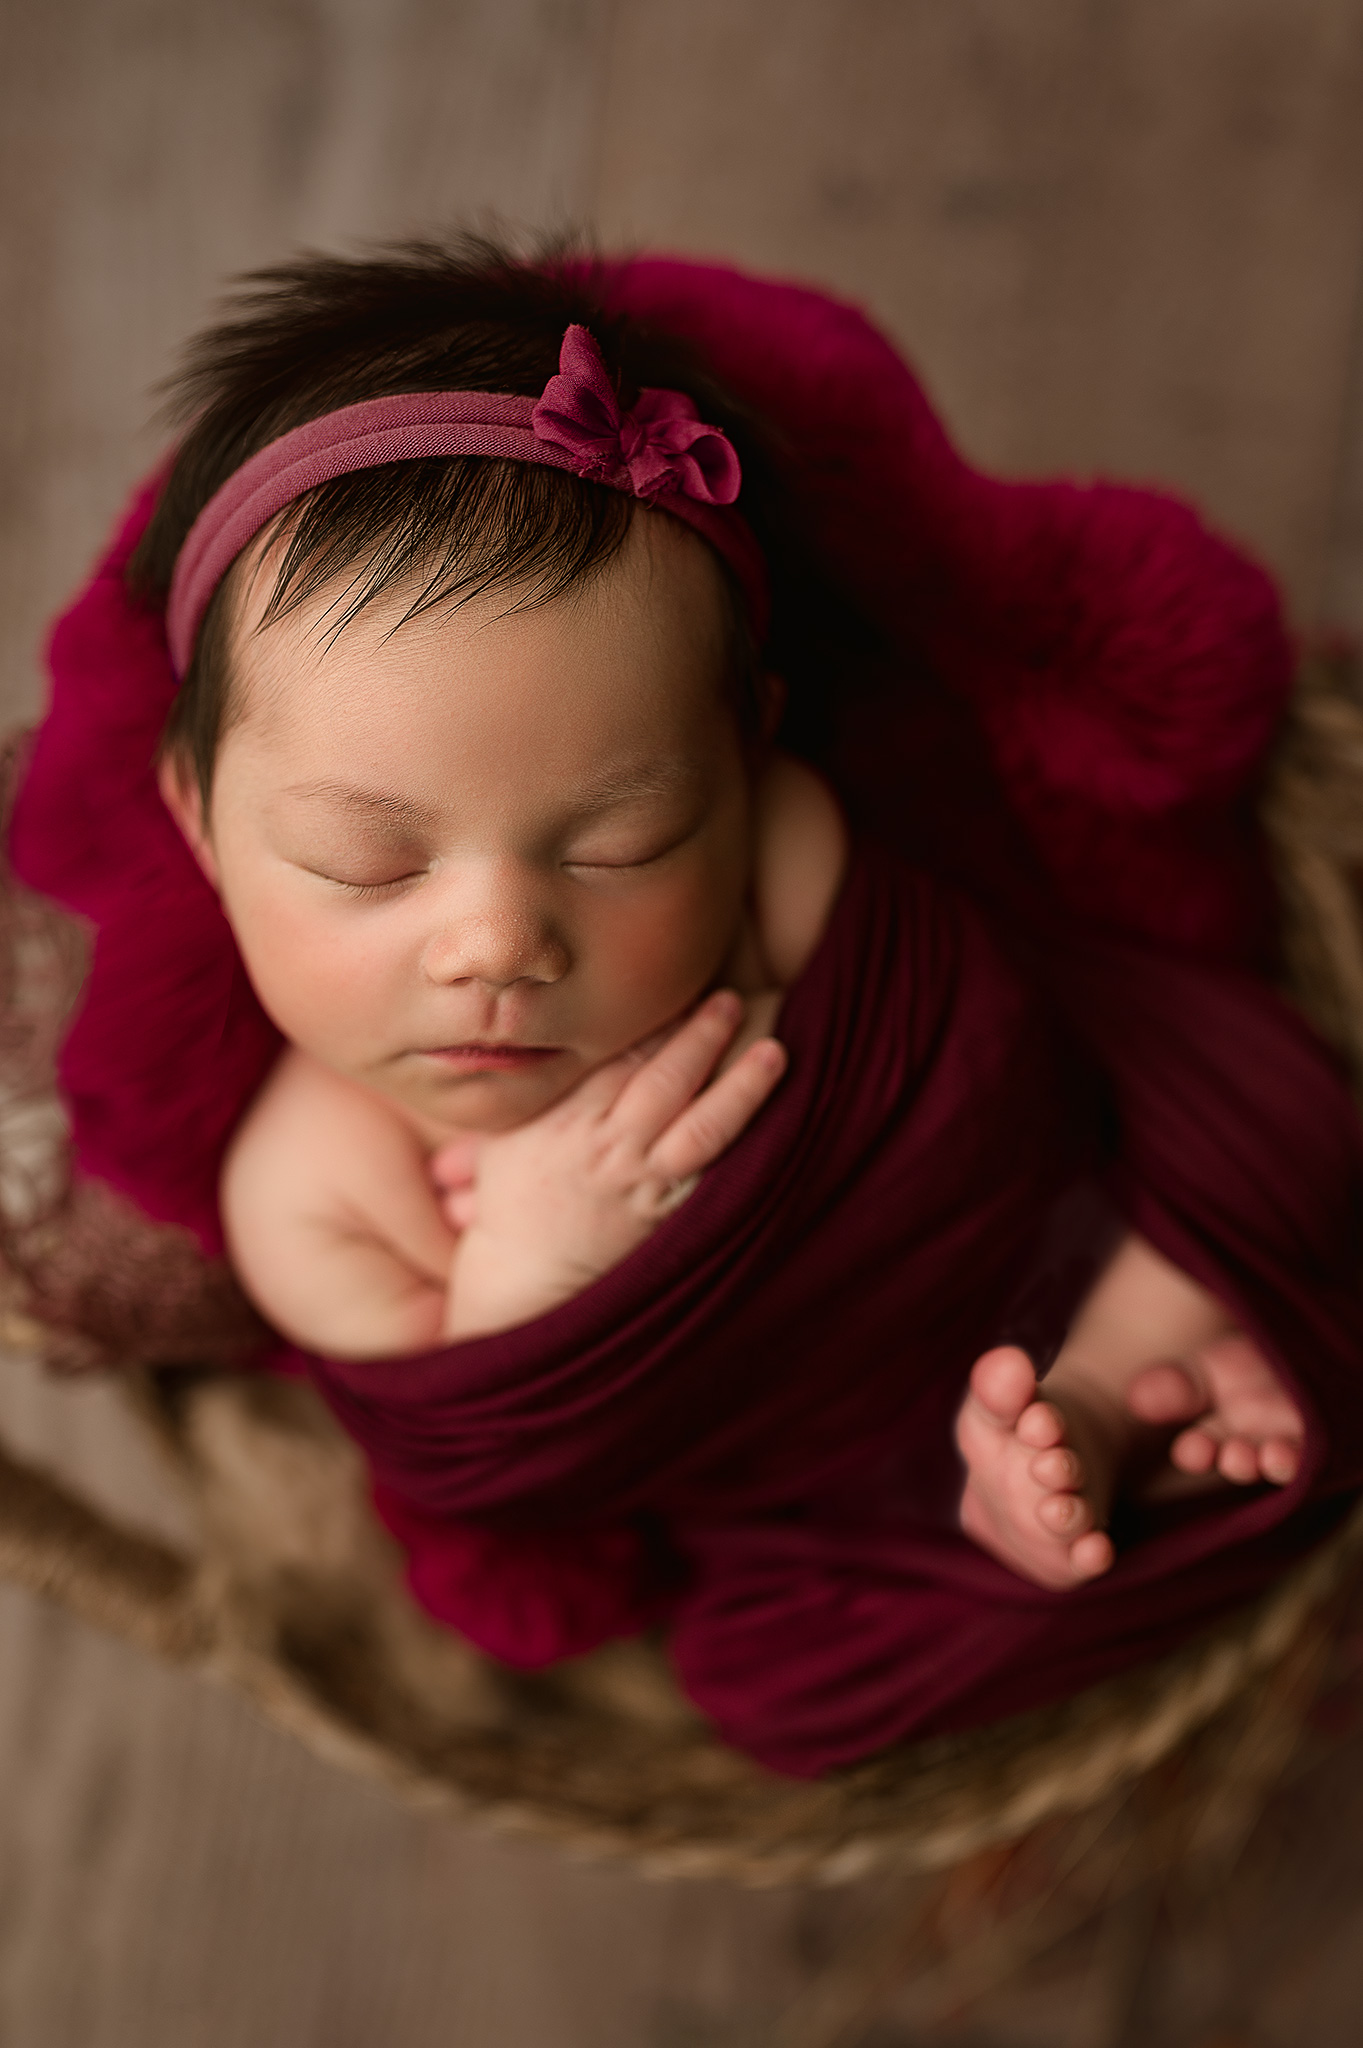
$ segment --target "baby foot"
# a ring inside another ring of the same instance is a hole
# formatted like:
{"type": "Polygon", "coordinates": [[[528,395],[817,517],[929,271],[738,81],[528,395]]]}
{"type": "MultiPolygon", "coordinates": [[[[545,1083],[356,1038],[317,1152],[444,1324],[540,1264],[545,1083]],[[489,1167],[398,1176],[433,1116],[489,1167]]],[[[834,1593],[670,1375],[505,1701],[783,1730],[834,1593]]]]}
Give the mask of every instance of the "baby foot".
{"type": "Polygon", "coordinates": [[[1113,1561],[1113,1545],[1096,1525],[1105,1512],[1114,1456],[1103,1457],[1100,1428],[1038,1396],[1036,1374],[1024,1350],[1003,1346],[981,1356],[971,1373],[970,1390],[957,1418],[957,1442],[968,1473],[960,1514],[964,1533],[1018,1574],[1049,1589],[1063,1590],[1108,1571],[1113,1561]],[[1076,1423],[1085,1440],[1082,1452],[1075,1442],[1076,1423]]]}
{"type": "Polygon", "coordinates": [[[1170,1445],[1170,1460],[1179,1471],[1192,1475],[1219,1475],[1242,1486],[1264,1481],[1283,1486],[1295,1478],[1300,1465],[1305,1429],[1300,1411],[1257,1347],[1240,1332],[1231,1332],[1203,1346],[1187,1364],[1161,1363],[1134,1377],[1126,1395],[1131,1412],[1142,1421],[1157,1424],[1191,1422],[1170,1445]]]}

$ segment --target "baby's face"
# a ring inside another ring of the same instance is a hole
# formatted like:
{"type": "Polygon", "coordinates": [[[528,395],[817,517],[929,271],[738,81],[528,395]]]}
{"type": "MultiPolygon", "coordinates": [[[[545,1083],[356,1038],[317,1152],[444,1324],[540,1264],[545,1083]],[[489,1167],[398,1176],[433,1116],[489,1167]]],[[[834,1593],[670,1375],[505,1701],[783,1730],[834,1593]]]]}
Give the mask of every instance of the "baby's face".
{"type": "Polygon", "coordinates": [[[322,623],[332,591],[256,633],[270,577],[244,583],[232,662],[242,713],[221,744],[206,835],[181,799],[174,805],[219,893],[259,999],[287,1039],[323,1063],[398,1102],[434,1140],[449,1129],[503,1130],[536,1114],[594,1068],[675,1017],[719,975],[742,930],[752,855],[749,774],[724,688],[724,605],[718,572],[703,543],[662,514],[637,516],[625,552],[599,577],[544,608],[504,616],[497,596],[395,627],[402,603],[378,600],[327,644],[322,623]]]}

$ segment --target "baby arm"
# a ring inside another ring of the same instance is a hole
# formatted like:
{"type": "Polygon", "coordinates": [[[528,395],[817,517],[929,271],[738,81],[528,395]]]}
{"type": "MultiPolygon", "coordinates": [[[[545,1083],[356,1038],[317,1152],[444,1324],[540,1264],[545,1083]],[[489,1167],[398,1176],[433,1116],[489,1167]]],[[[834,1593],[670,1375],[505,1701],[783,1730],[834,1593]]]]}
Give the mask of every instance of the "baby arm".
{"type": "Polygon", "coordinates": [[[739,1032],[745,1006],[732,992],[719,992],[658,1043],[632,1050],[588,1075],[571,1093],[529,1122],[496,1137],[457,1137],[428,1164],[419,1137],[380,1099],[293,1050],[286,1051],[244,1121],[226,1160],[220,1193],[229,1252],[248,1293],[277,1328],[309,1348],[335,1356],[370,1357],[416,1351],[528,1321],[590,1285],[652,1233],[690,1181],[732,1143],[780,1078],[786,1056],[772,1038],[744,1043],[765,1018],[759,1001],[739,1032]],[[730,1057],[716,1079],[708,1080],[726,1048],[730,1057]]]}
{"type": "Polygon", "coordinates": [[[1006,1346],[979,1359],[956,1428],[968,1475],[961,1511],[965,1533],[1024,1576],[1059,1589],[1107,1571],[1113,1547],[1102,1528],[1124,1467],[1157,1442],[1155,1428],[1192,1421],[1172,1445],[1173,1464],[1200,1483],[1290,1482],[1298,1467],[1304,1426],[1287,1391],[1216,1299],[1135,1233],[1128,1235],[1088,1295],[1039,1394],[1032,1363],[1023,1352],[1006,1346]]]}
{"type": "Polygon", "coordinates": [[[229,1254],[247,1292],[280,1332],[311,1349],[339,1357],[365,1357],[420,1351],[440,1341],[456,1237],[443,1215],[428,1177],[422,1142],[383,1101],[293,1049],[286,1049],[242,1124],[224,1163],[221,1203],[229,1254]]]}

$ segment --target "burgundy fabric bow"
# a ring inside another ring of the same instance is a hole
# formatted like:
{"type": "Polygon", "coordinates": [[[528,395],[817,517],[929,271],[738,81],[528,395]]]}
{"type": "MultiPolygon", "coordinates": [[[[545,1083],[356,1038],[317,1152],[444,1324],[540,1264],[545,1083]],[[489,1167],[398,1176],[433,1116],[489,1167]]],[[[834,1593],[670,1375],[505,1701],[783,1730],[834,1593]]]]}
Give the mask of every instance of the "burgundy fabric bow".
{"type": "Polygon", "coordinates": [[[671,491],[703,504],[731,505],[739,495],[741,469],[735,450],[722,432],[701,422],[694,403],[681,392],[645,387],[634,406],[622,412],[595,340],[584,326],[570,323],[564,334],[558,374],[550,379],[531,416],[535,436],[568,452],[575,473],[648,498],[671,491]]]}

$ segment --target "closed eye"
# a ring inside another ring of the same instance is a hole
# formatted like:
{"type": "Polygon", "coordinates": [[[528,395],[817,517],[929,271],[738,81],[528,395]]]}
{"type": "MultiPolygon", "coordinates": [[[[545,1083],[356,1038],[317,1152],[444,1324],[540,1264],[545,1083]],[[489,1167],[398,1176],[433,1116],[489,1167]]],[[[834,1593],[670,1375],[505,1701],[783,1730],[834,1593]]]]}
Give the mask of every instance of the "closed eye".
{"type": "Polygon", "coordinates": [[[694,837],[699,825],[691,825],[664,845],[644,853],[615,859],[590,859],[576,858],[565,860],[562,865],[568,870],[592,872],[628,871],[645,868],[658,863],[688,843],[694,837]]]}
{"type": "Polygon", "coordinates": [[[598,861],[573,860],[563,862],[564,868],[571,872],[582,872],[586,873],[628,871],[649,867],[664,857],[659,853],[628,860],[598,861]]]}
{"type": "Polygon", "coordinates": [[[422,878],[420,870],[378,882],[357,883],[314,870],[319,877],[355,900],[376,900],[392,896],[422,878]]]}

